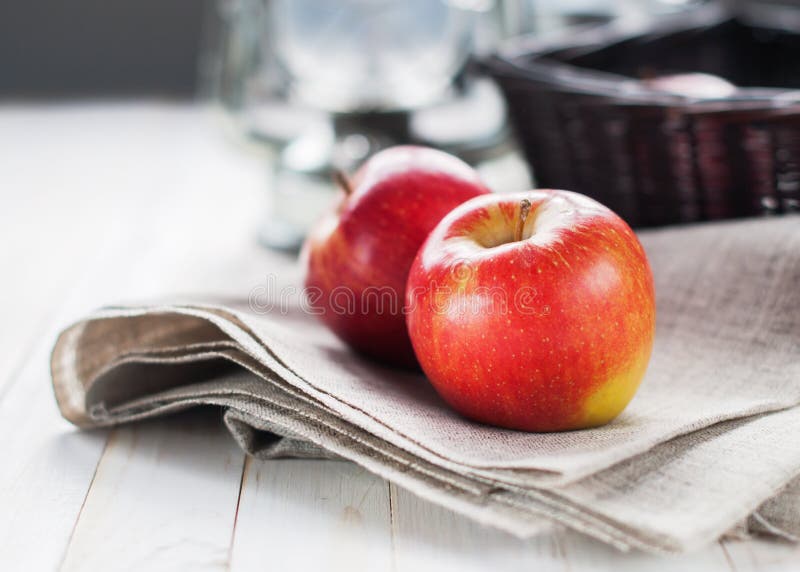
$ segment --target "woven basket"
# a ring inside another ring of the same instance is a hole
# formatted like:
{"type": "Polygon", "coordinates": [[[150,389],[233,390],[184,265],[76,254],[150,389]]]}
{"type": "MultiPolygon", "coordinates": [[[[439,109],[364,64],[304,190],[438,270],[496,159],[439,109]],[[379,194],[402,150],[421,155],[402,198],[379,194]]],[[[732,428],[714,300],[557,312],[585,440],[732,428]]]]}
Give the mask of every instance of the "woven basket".
{"type": "Polygon", "coordinates": [[[635,226],[653,226],[685,222],[800,211],[800,90],[800,59],[800,8],[750,5],[746,8],[712,7],[663,21],[646,29],[626,30],[619,24],[575,34],[567,43],[543,45],[528,42],[485,61],[487,71],[497,80],[508,103],[511,120],[539,186],[575,190],[599,199],[635,226]],[[700,72],[725,78],[738,87],[732,95],[717,99],[700,99],[655,90],[642,78],[689,72],[700,72]]]}

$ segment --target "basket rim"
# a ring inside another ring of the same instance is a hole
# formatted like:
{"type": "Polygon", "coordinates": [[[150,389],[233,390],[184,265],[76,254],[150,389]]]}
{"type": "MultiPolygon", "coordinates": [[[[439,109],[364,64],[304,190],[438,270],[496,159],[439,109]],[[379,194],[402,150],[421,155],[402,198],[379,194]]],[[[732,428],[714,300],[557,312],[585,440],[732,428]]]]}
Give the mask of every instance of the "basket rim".
{"type": "Polygon", "coordinates": [[[685,108],[690,112],[710,114],[749,110],[778,110],[800,106],[800,88],[738,87],[735,94],[718,98],[696,98],[685,95],[669,93],[648,87],[646,83],[634,77],[616,73],[591,69],[552,59],[547,56],[557,51],[567,51],[573,55],[630,40],[646,37],[652,38],[684,32],[697,31],[735,21],[781,30],[791,27],[795,20],[800,24],[800,14],[796,8],[773,5],[760,5],[759,9],[738,3],[721,5],[714,4],[698,8],[686,13],[668,16],[656,22],[633,22],[622,20],[599,26],[574,30],[571,35],[545,39],[525,37],[516,40],[481,62],[483,69],[502,85],[514,80],[539,83],[551,90],[612,100],[619,105],[647,105],[685,108]],[[791,8],[792,18],[785,19],[786,8],[791,8]]]}

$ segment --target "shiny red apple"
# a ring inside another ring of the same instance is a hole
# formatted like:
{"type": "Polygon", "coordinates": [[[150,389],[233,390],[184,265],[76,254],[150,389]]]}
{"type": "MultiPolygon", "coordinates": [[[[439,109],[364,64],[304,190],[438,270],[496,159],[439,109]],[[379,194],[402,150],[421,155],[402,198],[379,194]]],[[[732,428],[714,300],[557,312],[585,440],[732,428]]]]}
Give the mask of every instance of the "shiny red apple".
{"type": "Polygon", "coordinates": [[[332,331],[357,351],[387,364],[415,368],[417,364],[408,336],[403,309],[405,288],[409,269],[419,248],[435,225],[455,207],[472,198],[489,192],[471,167],[447,153],[424,147],[400,146],[379,152],[368,160],[351,180],[341,181],[345,191],[340,203],[313,230],[306,242],[303,255],[307,269],[305,285],[307,300],[311,308],[332,331]]]}
{"type": "Polygon", "coordinates": [[[408,330],[420,364],[439,394],[458,412],[479,422],[526,431],[560,431],[604,425],[618,415],[631,400],[645,373],[654,339],[655,311],[653,278],[644,250],[627,224],[610,210],[588,197],[567,191],[537,190],[518,194],[482,196],[460,206],[441,221],[421,249],[411,269],[407,287],[408,330]]]}

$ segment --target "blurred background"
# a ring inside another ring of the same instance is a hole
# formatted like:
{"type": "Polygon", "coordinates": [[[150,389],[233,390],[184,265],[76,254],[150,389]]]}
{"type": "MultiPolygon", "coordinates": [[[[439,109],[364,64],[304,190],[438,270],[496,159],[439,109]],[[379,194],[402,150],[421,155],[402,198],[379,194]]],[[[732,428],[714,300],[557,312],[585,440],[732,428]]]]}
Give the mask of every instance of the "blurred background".
{"type": "MultiPolygon", "coordinates": [[[[376,20],[380,17],[360,10],[378,10],[399,30],[406,24],[396,19],[398,14],[386,10],[404,11],[413,16],[414,27],[430,24],[429,33],[438,32],[435,17],[462,10],[488,16],[475,40],[483,51],[492,49],[496,34],[506,36],[534,32],[543,33],[554,32],[566,25],[606,20],[611,17],[679,10],[698,3],[691,0],[461,0],[425,2],[388,2],[384,0],[301,0],[294,2],[263,0],[172,0],[129,2],[122,0],[73,0],[67,3],[56,0],[5,0],[0,6],[0,90],[3,97],[68,97],[158,94],[176,97],[193,97],[202,86],[205,59],[216,57],[205,50],[212,48],[217,33],[230,33],[245,12],[252,14],[272,5],[280,12],[276,17],[307,28],[285,29],[287,33],[314,33],[324,19],[334,29],[358,23],[353,18],[376,20]]],[[[252,33],[258,33],[258,23],[252,20],[240,24],[250,25],[252,33]]],[[[457,34],[458,23],[450,30],[457,34]]],[[[282,45],[290,50],[297,46],[282,45]]],[[[456,41],[449,48],[457,49],[456,41]]]]}
{"type": "Polygon", "coordinates": [[[190,97],[196,93],[198,82],[198,60],[203,40],[204,18],[211,6],[201,1],[177,0],[131,2],[120,0],[77,0],[66,2],[55,0],[5,0],[0,6],[0,93],[6,98],[51,98],[104,96],[115,97],[150,94],[190,97]]]}
{"type": "MultiPolygon", "coordinates": [[[[790,63],[775,63],[776,78],[762,72],[759,78],[770,92],[735,91],[738,86],[757,88],[763,85],[751,77],[725,77],[732,59],[770,70],[778,49],[768,53],[764,45],[793,48],[800,20],[794,0],[714,3],[694,0],[172,0],[129,2],[121,0],[6,0],[0,4],[0,105],[158,101],[204,107],[218,132],[261,167],[264,200],[260,239],[265,246],[296,250],[308,228],[333,197],[332,170],[352,171],[374,151],[400,142],[430,145],[452,152],[475,166],[495,190],[518,190],[533,185],[564,186],[596,196],[635,224],[645,226],[793,210],[793,176],[755,156],[760,172],[719,174],[718,160],[710,179],[702,155],[705,113],[720,112],[719,101],[737,102],[723,107],[776,108],[791,116],[796,110],[792,93],[797,76],[784,70],[790,63]],[[694,71],[739,81],[699,93],[679,84],[646,84],[650,79],[694,71]],[[743,179],[762,189],[754,200],[731,181],[743,179]],[[691,49],[697,61],[686,60],[687,33],[702,42],[691,49]],[[659,187],[679,188],[677,198],[665,198],[659,187]],[[631,61],[630,54],[649,46],[643,61],[631,61]],[[637,139],[640,126],[652,141],[637,139]],[[673,31],[653,31],[671,21],[673,31]],[[667,34],[668,43],[652,43],[667,34]]],[[[790,153],[787,170],[796,171],[792,134],[781,144],[775,132],[760,132],[750,122],[743,147],[778,157],[790,153]]],[[[731,137],[726,123],[710,156],[731,137]]]]}

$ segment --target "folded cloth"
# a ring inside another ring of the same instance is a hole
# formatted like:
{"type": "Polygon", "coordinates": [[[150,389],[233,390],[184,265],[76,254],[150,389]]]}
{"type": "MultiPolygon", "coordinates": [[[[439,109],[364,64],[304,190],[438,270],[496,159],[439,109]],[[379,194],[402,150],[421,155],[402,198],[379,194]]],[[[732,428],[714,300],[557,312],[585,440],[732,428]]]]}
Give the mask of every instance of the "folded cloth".
{"type": "MultiPolygon", "coordinates": [[[[800,474],[800,450],[793,438],[800,423],[800,347],[800,218],[791,217],[711,224],[644,232],[640,235],[654,270],[658,312],[656,342],[649,370],[637,397],[618,419],[603,428],[565,433],[533,434],[495,428],[464,420],[445,406],[421,374],[390,370],[355,356],[284,292],[262,299],[185,301],[104,309],[62,332],[52,356],[53,384],[64,417],[82,427],[110,425],[200,404],[225,407],[227,424],[242,447],[260,456],[339,456],[353,460],[425,498],[521,536],[533,535],[555,523],[577,529],[623,549],[635,547],[653,551],[686,551],[713,540],[749,517],[752,529],[792,538],[799,533],[797,485],[776,496],[800,474]]],[[[256,292],[252,284],[242,284],[242,291],[256,292]]]]}

